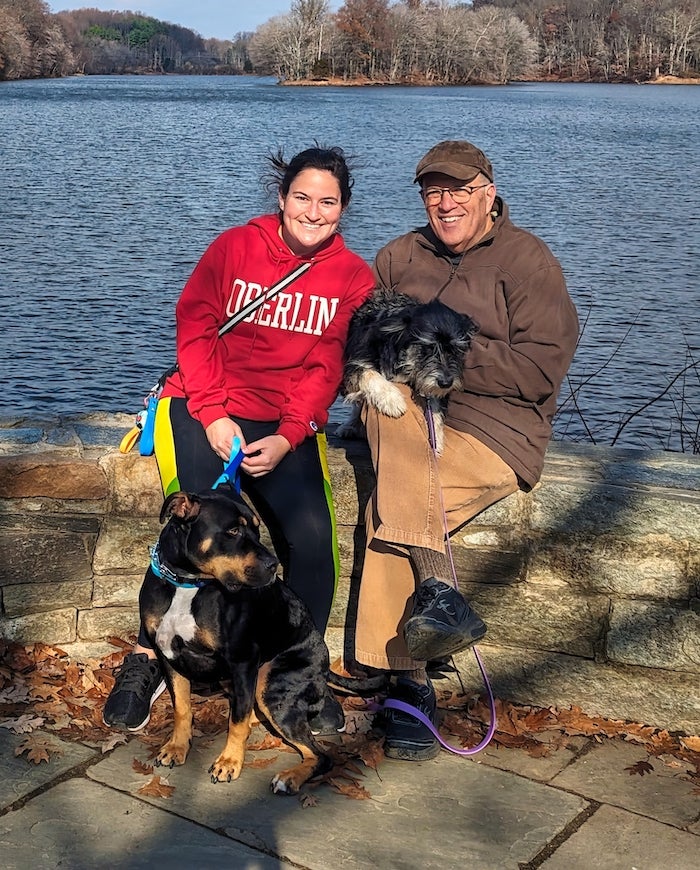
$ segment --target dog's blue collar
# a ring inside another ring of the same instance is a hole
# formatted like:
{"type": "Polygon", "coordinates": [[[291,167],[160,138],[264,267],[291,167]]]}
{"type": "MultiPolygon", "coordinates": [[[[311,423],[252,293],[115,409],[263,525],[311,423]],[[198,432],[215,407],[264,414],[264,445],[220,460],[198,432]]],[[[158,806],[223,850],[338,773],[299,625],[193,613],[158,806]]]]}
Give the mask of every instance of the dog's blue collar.
{"type": "Polygon", "coordinates": [[[200,588],[206,585],[210,581],[201,579],[197,579],[192,575],[182,575],[188,579],[182,579],[168,568],[160,559],[159,545],[157,544],[150,548],[151,559],[150,566],[154,574],[158,577],[165,580],[172,585],[178,588],[189,589],[200,588]]]}

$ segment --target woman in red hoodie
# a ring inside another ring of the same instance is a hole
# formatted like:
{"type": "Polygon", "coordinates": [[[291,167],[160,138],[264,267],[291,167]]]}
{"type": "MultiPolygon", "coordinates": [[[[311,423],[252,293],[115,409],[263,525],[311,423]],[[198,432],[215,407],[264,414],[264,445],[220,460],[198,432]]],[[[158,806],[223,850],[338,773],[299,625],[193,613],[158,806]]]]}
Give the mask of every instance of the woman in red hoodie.
{"type": "MultiPolygon", "coordinates": [[[[351,196],[352,179],[341,148],[312,147],[285,161],[281,152],[269,158],[280,211],[223,232],[205,252],[186,285],[176,306],[178,371],[166,381],[156,415],[155,448],[164,494],[182,490],[198,492],[210,488],[229,459],[235,437],[242,444],[241,485],[267,526],[287,582],[308,607],[319,630],[324,634],[334,594],[338,563],[323,430],[342,379],[344,349],[350,317],[375,286],[370,266],[346,247],[337,229],[351,196]],[[312,263],[308,271],[219,338],[218,329],[248,302],[262,294],[304,261],[312,263]]],[[[104,709],[104,723],[137,732],[149,722],[151,705],[165,687],[155,655],[142,628],[134,652],[126,657],[104,709]]],[[[343,711],[330,695],[326,708],[311,727],[320,733],[343,729],[343,711]]]]}

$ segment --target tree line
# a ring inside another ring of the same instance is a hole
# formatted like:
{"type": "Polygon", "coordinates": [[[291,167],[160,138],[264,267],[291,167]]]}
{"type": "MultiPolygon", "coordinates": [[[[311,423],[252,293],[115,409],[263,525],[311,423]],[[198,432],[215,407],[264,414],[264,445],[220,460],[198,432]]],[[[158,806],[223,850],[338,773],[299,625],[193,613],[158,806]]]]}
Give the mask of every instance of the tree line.
{"type": "Polygon", "coordinates": [[[52,14],[44,0],[0,0],[0,79],[143,72],[164,73],[233,74],[252,73],[275,76],[284,81],[341,79],[360,82],[415,84],[503,83],[514,80],[645,81],[661,75],[700,76],[700,0],[472,0],[471,4],[449,0],[346,0],[336,13],[330,12],[327,0],[291,0],[289,13],[270,19],[251,33],[237,33],[229,40],[207,39],[189,29],[134,12],[104,12],[88,8],[52,14]]]}
{"type": "Polygon", "coordinates": [[[252,34],[240,34],[229,40],[207,39],[189,29],[134,12],[113,12],[87,8],[52,14],[44,0],[0,0],[0,80],[63,76],[77,74],[169,73],[200,74],[233,74],[254,72],[247,53],[246,43],[252,34]]]}

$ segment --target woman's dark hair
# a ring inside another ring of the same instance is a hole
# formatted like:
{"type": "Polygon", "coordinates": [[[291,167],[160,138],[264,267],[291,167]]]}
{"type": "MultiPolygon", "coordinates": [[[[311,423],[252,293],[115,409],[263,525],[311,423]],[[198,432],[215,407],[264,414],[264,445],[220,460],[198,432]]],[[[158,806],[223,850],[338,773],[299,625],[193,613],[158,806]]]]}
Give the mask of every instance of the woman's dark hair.
{"type": "Polygon", "coordinates": [[[306,169],[324,170],[330,172],[338,181],[341,197],[341,204],[344,209],[350,201],[353,181],[345,154],[342,148],[336,146],[330,147],[322,147],[316,142],[314,146],[298,153],[287,162],[280,148],[276,153],[268,155],[267,160],[270,165],[269,173],[265,179],[265,187],[271,192],[279,192],[286,197],[292,182],[299,173],[306,169]]]}

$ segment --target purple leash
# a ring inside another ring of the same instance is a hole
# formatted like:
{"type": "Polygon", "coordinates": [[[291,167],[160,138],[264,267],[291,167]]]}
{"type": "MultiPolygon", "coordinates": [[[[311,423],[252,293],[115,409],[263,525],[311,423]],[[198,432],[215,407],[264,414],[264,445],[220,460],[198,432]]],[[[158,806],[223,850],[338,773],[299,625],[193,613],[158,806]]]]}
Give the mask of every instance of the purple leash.
{"type": "Polygon", "coordinates": [[[465,756],[473,755],[484,749],[490,742],[496,730],[497,719],[495,701],[490,683],[477,648],[473,646],[472,649],[482,676],[483,682],[489,696],[490,712],[491,717],[489,727],[485,736],[479,744],[471,748],[458,748],[451,745],[444,740],[431,720],[423,713],[413,706],[395,699],[385,699],[381,705],[376,705],[380,709],[396,709],[412,716],[422,722],[436,738],[443,748],[454,754],[465,756]]]}
{"type": "MultiPolygon", "coordinates": [[[[395,709],[408,714],[417,719],[429,729],[443,748],[457,755],[466,756],[474,755],[484,749],[490,742],[496,730],[497,720],[496,706],[492,688],[477,648],[473,645],[472,649],[478,666],[489,698],[490,714],[490,722],[486,735],[479,744],[471,748],[458,748],[449,744],[444,740],[431,720],[423,713],[415,707],[399,700],[389,698],[384,700],[382,704],[371,705],[373,709],[395,709]]],[[[447,519],[443,503],[442,507],[445,527],[445,536],[446,548],[452,570],[454,584],[457,589],[456,570],[452,554],[447,526],[447,519]]],[[[429,401],[426,408],[426,419],[428,427],[430,445],[435,453],[436,447],[434,421],[429,401]]]]}

